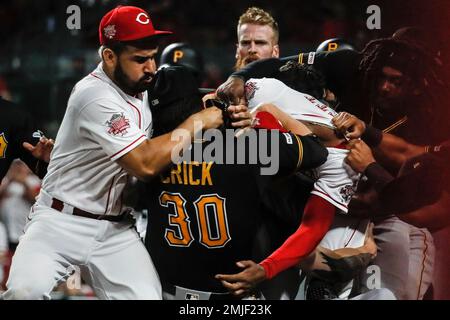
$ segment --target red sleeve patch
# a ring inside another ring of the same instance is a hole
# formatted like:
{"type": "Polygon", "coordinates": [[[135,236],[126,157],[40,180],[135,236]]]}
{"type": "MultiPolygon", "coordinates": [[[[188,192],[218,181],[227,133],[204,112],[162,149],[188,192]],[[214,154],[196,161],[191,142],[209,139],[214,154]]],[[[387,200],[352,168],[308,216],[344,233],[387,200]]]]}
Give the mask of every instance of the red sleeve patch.
{"type": "Polygon", "coordinates": [[[245,85],[245,93],[246,99],[247,101],[251,100],[254,96],[256,91],[257,89],[258,91],[259,87],[257,87],[256,83],[257,82],[247,81],[245,85]]]}
{"type": "Polygon", "coordinates": [[[125,117],[123,113],[117,113],[112,116],[110,120],[105,123],[108,127],[108,133],[114,135],[114,136],[119,135],[123,136],[127,133],[127,129],[130,128],[129,120],[125,117]]]}

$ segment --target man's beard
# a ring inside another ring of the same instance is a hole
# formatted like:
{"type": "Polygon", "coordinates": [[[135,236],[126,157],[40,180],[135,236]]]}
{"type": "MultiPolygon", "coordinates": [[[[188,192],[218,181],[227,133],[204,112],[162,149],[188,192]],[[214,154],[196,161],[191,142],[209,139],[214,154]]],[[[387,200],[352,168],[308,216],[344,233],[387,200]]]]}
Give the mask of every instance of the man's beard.
{"type": "Polygon", "coordinates": [[[235,70],[239,70],[248,64],[252,62],[260,59],[260,57],[256,54],[250,54],[243,58],[240,55],[237,60],[234,68],[235,70]]]}
{"type": "Polygon", "coordinates": [[[152,79],[155,75],[152,73],[146,73],[138,82],[134,83],[129,78],[124,72],[122,67],[120,63],[118,63],[114,71],[114,77],[115,81],[120,88],[129,95],[133,96],[146,90],[149,86],[149,82],[145,82],[145,80],[152,79]]]}

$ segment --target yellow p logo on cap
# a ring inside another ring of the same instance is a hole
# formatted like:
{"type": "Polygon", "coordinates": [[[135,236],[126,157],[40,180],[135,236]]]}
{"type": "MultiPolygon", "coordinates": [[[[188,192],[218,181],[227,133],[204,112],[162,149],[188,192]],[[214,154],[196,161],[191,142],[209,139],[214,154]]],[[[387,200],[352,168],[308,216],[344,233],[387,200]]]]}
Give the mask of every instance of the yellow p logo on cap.
{"type": "Polygon", "coordinates": [[[337,50],[338,46],[338,44],[334,42],[330,42],[328,45],[328,50],[326,51],[333,51],[337,50]]]}
{"type": "Polygon", "coordinates": [[[176,50],[175,52],[174,50],[173,62],[175,63],[184,56],[184,52],[180,50],[176,50]]]}

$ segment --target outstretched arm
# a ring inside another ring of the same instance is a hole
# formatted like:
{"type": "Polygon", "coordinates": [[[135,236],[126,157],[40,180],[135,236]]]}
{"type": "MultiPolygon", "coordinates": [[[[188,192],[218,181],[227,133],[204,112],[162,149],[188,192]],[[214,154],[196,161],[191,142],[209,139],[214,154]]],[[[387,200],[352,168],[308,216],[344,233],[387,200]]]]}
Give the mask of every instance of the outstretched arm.
{"type": "Polygon", "coordinates": [[[375,156],[383,164],[387,166],[397,168],[401,166],[407,159],[417,156],[426,152],[426,147],[422,146],[414,145],[409,143],[405,140],[401,138],[391,134],[383,133],[381,143],[374,150],[375,156]]]}
{"type": "Polygon", "coordinates": [[[297,264],[303,259],[307,257],[316,247],[328,230],[333,220],[336,208],[322,198],[312,194],[306,206],[302,222],[296,232],[287,239],[284,244],[267,258],[259,264],[252,261],[238,261],[237,266],[245,269],[238,274],[228,275],[220,274],[215,276],[229,291],[235,295],[239,296],[245,293],[263,280],[270,279],[282,271],[297,264]]]}
{"type": "Polygon", "coordinates": [[[320,197],[315,195],[311,195],[307,202],[301,224],[294,234],[293,234],[285,241],[281,247],[260,263],[265,270],[267,280],[271,279],[279,273],[297,264],[309,255],[317,246],[329,229],[333,220],[336,209],[332,204],[320,197]]]}
{"type": "Polygon", "coordinates": [[[173,155],[180,152],[191,143],[198,131],[218,127],[223,123],[222,115],[222,111],[216,107],[210,107],[190,116],[173,131],[151,139],[147,139],[138,146],[117,160],[119,165],[132,175],[143,181],[148,180],[156,176],[171,163],[173,155]]]}
{"type": "Polygon", "coordinates": [[[298,135],[302,136],[307,135],[312,133],[311,130],[302,123],[293,118],[273,104],[264,104],[252,110],[253,115],[259,112],[268,112],[274,116],[281,124],[286,130],[298,135]]]}

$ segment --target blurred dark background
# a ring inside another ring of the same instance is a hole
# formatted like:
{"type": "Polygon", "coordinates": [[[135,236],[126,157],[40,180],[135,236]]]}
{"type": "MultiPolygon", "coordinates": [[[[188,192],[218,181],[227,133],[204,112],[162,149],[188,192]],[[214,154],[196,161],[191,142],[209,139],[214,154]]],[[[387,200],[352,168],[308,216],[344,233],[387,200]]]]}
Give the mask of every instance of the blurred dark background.
{"type": "Polygon", "coordinates": [[[157,28],[172,30],[176,33],[166,43],[184,41],[193,45],[202,52],[206,65],[208,83],[220,84],[231,71],[234,61],[236,37],[236,25],[239,17],[249,6],[256,5],[270,12],[279,23],[281,55],[288,55],[303,51],[314,50],[321,41],[334,37],[341,37],[350,41],[360,50],[371,39],[389,35],[400,26],[416,24],[433,28],[430,38],[447,29],[449,1],[406,1],[328,0],[278,1],[172,0],[142,1],[92,0],[42,0],[38,1],[24,0],[2,0],[0,6],[0,37],[2,41],[0,48],[0,95],[19,103],[27,108],[50,136],[54,136],[64,113],[68,97],[74,84],[98,64],[98,23],[105,13],[119,4],[139,6],[148,10],[157,28]],[[381,30],[370,30],[365,26],[368,15],[365,10],[373,3],[381,7],[381,30]],[[65,12],[70,5],[78,5],[81,10],[81,30],[70,30],[65,26],[70,14],[65,12]]]}

